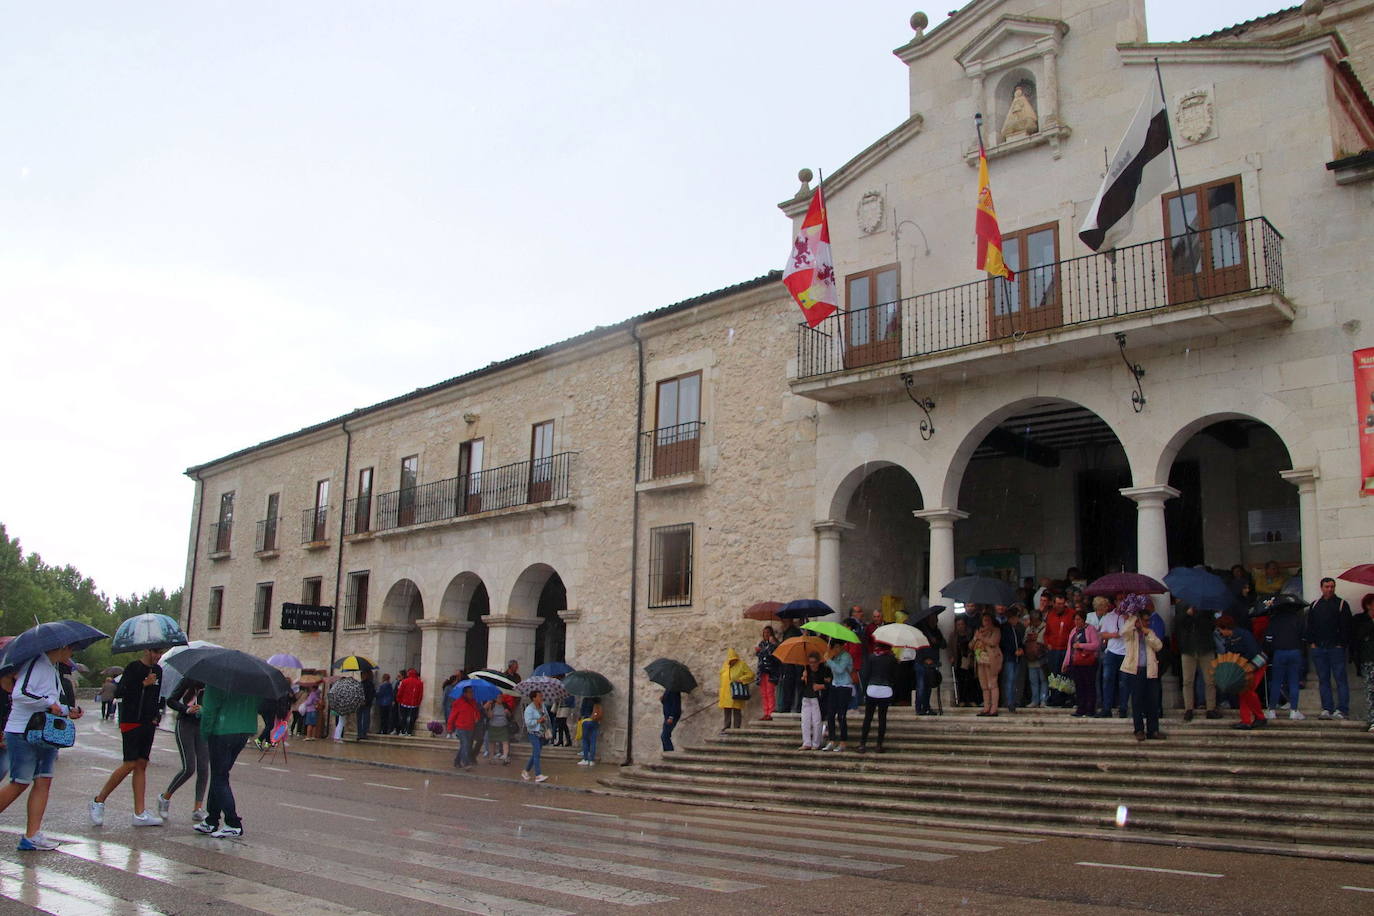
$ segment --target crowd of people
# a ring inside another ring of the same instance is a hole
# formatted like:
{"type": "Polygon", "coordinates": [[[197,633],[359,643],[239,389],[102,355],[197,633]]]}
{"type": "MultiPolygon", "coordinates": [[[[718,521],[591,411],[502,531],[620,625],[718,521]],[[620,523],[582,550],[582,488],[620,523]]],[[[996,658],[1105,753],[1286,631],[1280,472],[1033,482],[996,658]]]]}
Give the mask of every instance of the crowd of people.
{"type": "Polygon", "coordinates": [[[1183,720],[1223,718],[1225,706],[1237,711],[1236,729],[1258,729],[1283,712],[1296,721],[1306,717],[1298,705],[1304,681],[1314,672],[1320,694],[1320,719],[1350,718],[1349,665],[1364,682],[1370,729],[1374,733],[1374,594],[1365,595],[1357,612],[1335,594],[1335,580],[1321,579],[1321,597],[1309,604],[1290,591],[1302,585],[1272,562],[1256,577],[1240,566],[1222,572],[1228,597],[1205,609],[1176,601],[1172,627],[1167,627],[1149,595],[1124,593],[1088,597],[1075,568],[1061,580],[1025,581],[1009,605],[964,605],[955,616],[952,637],[947,644],[931,613],[913,622],[931,643],[926,649],[895,651],[873,640],[873,632],[885,622],[881,611],[854,606],[844,621],[858,641],[830,640],[829,650],[811,654],[804,665],[783,665],[773,654],[783,640],[803,635],[799,620],[764,626],[753,652],[753,669],[731,651],[721,670],[722,733],[739,727],[748,694],[739,685],[757,685],[765,722],[776,712],[801,712],[801,749],[840,752],[850,749],[848,712],[865,706],[857,751],[868,751],[871,722],[878,721],[875,751],[882,752],[888,706],[909,703],[918,715],[929,715],[945,669],[952,673],[954,704],[979,709],[980,718],[1016,713],[1019,708],[1064,707],[1072,717],[1130,718],[1137,740],[1162,740],[1164,674],[1175,672],[1179,678],[1183,720]],[[1217,658],[1238,656],[1247,670],[1238,690],[1218,691],[1213,673],[1217,658]]]}

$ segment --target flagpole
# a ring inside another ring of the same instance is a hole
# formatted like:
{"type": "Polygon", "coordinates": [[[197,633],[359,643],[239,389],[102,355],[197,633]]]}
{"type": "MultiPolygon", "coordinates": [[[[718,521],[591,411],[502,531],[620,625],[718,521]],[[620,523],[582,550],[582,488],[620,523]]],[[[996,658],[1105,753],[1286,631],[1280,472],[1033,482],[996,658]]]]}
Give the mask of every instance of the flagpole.
{"type": "MultiPolygon", "coordinates": [[[[981,112],[976,112],[974,117],[980,158],[985,159],[986,157],[984,143],[981,128],[983,117],[981,112]]],[[[999,278],[1003,284],[1003,292],[1006,293],[1009,282],[1005,274],[998,274],[999,278]]],[[[1011,309],[1011,296],[1007,295],[1008,308],[1011,309]]]]}
{"type": "MultiPolygon", "coordinates": [[[[1169,115],[1167,97],[1164,89],[1158,56],[1153,61],[1164,109],[1166,124],[1169,124],[1169,146],[1175,173],[1177,190],[1182,194],[1181,175],[1176,154],[1176,148],[1172,138],[1172,126],[1169,122],[1169,115]]],[[[1185,224],[1187,223],[1185,213],[1185,224]]]]}
{"type": "MultiPolygon", "coordinates": [[[[1199,232],[1191,224],[1188,218],[1181,181],[1181,173],[1178,164],[1167,98],[1162,81],[1162,75],[1158,57],[1153,58],[1160,95],[1169,132],[1169,148],[1174,169],[1179,202],[1180,213],[1184,226],[1190,258],[1194,250],[1194,236],[1199,232]]],[[[1199,260],[1198,269],[1192,271],[1192,275],[1195,299],[1202,299],[1200,278],[1202,253],[1199,246],[1197,253],[1199,260]]],[[[1199,211],[1202,204],[1199,198],[1199,211]]],[[[1168,210],[1166,203],[1166,215],[1168,210]]]]}

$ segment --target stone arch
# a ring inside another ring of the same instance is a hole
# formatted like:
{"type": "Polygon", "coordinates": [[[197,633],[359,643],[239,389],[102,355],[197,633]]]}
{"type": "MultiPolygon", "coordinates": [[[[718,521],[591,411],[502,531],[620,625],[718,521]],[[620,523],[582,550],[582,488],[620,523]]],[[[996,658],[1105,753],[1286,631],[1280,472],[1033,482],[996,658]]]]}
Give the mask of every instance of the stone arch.
{"type": "Polygon", "coordinates": [[[483,580],[476,572],[465,571],[453,577],[446,588],[440,604],[438,616],[442,619],[464,621],[468,619],[468,612],[474,597],[484,586],[483,580]]]}
{"type": "Polygon", "coordinates": [[[1287,451],[1292,467],[1316,466],[1316,453],[1299,415],[1287,406],[1266,395],[1229,389],[1202,391],[1188,402],[1197,409],[1190,418],[1178,423],[1176,430],[1152,455],[1142,455],[1141,464],[1153,470],[1152,484],[1167,481],[1170,470],[1180,450],[1194,435],[1212,424],[1228,420],[1250,420],[1263,424],[1273,431],[1287,451]]]}
{"type": "Polygon", "coordinates": [[[925,494],[919,479],[915,473],[902,462],[888,459],[872,459],[852,467],[846,472],[831,486],[821,489],[821,493],[829,492],[831,495],[821,514],[821,518],[839,521],[845,521],[852,499],[863,483],[875,473],[886,468],[901,468],[911,477],[919,492],[925,494]]]}
{"type": "Polygon", "coordinates": [[[1108,419],[1108,414],[1078,400],[1065,397],[1027,396],[1003,404],[985,415],[983,419],[971,426],[950,455],[943,482],[938,491],[940,499],[937,505],[957,508],[962,483],[971,459],[990,432],[1006,419],[1030,408],[1056,403],[1080,407],[1093,413],[1106,424],[1124,450],[1133,483],[1140,484],[1140,475],[1137,469],[1137,460],[1128,442],[1108,419]]]}
{"type": "Polygon", "coordinates": [[[553,567],[544,563],[533,563],[520,573],[511,591],[507,612],[510,616],[529,619],[537,618],[540,598],[544,588],[551,577],[558,574],[553,567]]]}
{"type": "Polygon", "coordinates": [[[383,602],[381,622],[392,624],[405,624],[418,617],[422,617],[424,604],[420,588],[411,578],[399,578],[389,589],[383,602]],[[418,607],[419,614],[414,613],[418,607]]]}

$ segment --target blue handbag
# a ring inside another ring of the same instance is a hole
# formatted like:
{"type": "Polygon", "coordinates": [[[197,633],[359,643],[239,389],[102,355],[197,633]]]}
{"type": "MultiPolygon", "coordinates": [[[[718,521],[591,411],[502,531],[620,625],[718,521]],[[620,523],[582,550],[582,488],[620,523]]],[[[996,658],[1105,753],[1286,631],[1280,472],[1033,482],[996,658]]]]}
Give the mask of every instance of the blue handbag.
{"type": "Polygon", "coordinates": [[[75,741],[75,728],[70,719],[47,712],[36,712],[30,719],[25,734],[26,739],[30,745],[58,748],[68,748],[73,746],[75,741]]]}

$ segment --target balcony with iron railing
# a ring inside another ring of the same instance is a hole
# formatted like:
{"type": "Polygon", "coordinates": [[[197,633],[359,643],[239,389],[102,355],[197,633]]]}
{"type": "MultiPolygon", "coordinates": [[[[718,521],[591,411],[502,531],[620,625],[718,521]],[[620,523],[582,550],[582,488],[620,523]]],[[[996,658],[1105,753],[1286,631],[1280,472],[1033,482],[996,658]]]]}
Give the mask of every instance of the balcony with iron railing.
{"type": "Polygon", "coordinates": [[[1290,322],[1295,312],[1284,296],[1282,236],[1264,216],[1026,269],[1012,283],[995,277],[827,317],[815,328],[799,325],[794,393],[826,402],[891,390],[891,377],[900,374],[937,376],[952,369],[964,374],[975,360],[998,357],[997,371],[1096,356],[1116,348],[1114,334],[1129,331],[1133,345],[1144,346],[1251,326],[1290,322]]]}
{"type": "Polygon", "coordinates": [[[360,535],[370,533],[372,529],[371,501],[371,493],[362,496],[346,500],[344,509],[345,515],[345,536],[360,535]]]}
{"type": "Polygon", "coordinates": [[[570,472],[574,453],[569,452],[482,471],[378,495],[373,530],[379,532],[567,499],[570,494],[570,472]]]}
{"type": "Polygon", "coordinates": [[[328,519],[328,506],[320,506],[313,508],[307,509],[302,512],[301,544],[306,546],[321,545],[328,541],[327,523],[328,519]]]}
{"type": "Polygon", "coordinates": [[[230,552],[233,521],[229,520],[210,524],[209,543],[209,553],[211,559],[220,559],[228,556],[230,552]]]}
{"type": "Polygon", "coordinates": [[[698,481],[700,466],[700,447],[704,423],[699,420],[646,431],[640,434],[638,475],[637,479],[640,484],[650,484],[683,481],[689,483],[698,481]]]}
{"type": "Polygon", "coordinates": [[[280,517],[274,517],[258,521],[257,525],[255,543],[255,552],[261,554],[278,552],[278,533],[280,517]]]}

